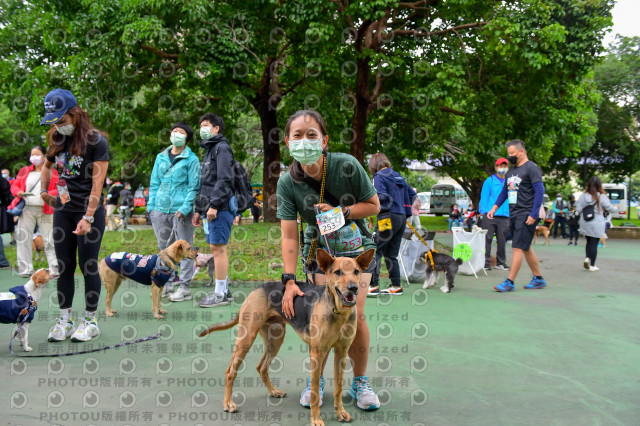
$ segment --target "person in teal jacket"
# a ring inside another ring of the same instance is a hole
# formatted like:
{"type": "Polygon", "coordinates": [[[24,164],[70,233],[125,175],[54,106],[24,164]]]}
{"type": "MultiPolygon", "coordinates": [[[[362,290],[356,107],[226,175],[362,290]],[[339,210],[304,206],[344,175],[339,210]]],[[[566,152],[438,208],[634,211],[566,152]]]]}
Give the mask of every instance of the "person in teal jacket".
{"type": "MultiPolygon", "coordinates": [[[[172,144],[157,155],[151,177],[149,188],[149,200],[148,205],[149,215],[157,240],[159,251],[165,248],[179,238],[193,244],[194,227],[192,221],[195,198],[200,190],[200,182],[201,170],[200,161],[196,154],[186,145],[193,138],[193,132],[189,124],[182,122],[176,122],[171,129],[170,140],[172,144]]],[[[177,302],[191,299],[190,284],[195,272],[193,259],[183,259],[180,263],[179,287],[173,294],[174,282],[168,282],[163,289],[163,296],[168,296],[171,301],[177,302]]]]}
{"type": "Polygon", "coordinates": [[[485,269],[490,269],[491,243],[495,234],[497,240],[496,261],[496,269],[510,270],[506,263],[506,250],[505,246],[510,224],[509,221],[509,207],[508,203],[503,204],[496,212],[493,218],[489,219],[486,215],[492,208],[496,201],[504,186],[505,176],[508,169],[508,160],[505,158],[499,158],[495,164],[496,173],[485,180],[483,185],[479,207],[479,212],[483,217],[481,223],[481,227],[487,230],[485,241],[485,269]]]}

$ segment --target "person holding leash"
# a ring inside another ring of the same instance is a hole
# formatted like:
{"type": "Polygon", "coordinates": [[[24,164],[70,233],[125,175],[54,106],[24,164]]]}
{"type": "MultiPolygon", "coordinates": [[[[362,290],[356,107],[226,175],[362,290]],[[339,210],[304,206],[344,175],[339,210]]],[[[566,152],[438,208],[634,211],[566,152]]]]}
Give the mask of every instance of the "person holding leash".
{"type": "Polygon", "coordinates": [[[60,315],[48,337],[48,341],[61,342],[71,335],[71,340],[85,342],[101,334],[95,319],[101,288],[101,282],[98,272],[98,257],[102,238],[106,224],[106,217],[102,193],[109,162],[109,148],[105,133],[94,128],[86,111],[80,107],[72,93],[62,89],[54,89],[46,95],[44,104],[46,113],[40,125],[51,125],[46,136],[49,146],[41,176],[41,197],[46,205],[54,207],[53,220],[53,239],[60,272],[57,282],[57,291],[60,315]],[[86,309],[81,322],[76,330],[71,311],[75,289],[74,273],[78,262],[84,278],[85,303],[86,309]],[[53,196],[48,190],[54,166],[57,170],[60,178],[57,185],[57,197],[53,196]]]}
{"type": "MultiPolygon", "coordinates": [[[[378,214],[381,207],[376,191],[360,163],[351,155],[339,153],[326,153],[329,139],[323,117],[315,110],[303,110],[295,112],[289,119],[285,128],[285,142],[294,160],[289,170],[277,182],[277,217],[281,219],[282,241],[282,253],[285,273],[281,276],[286,288],[282,305],[284,315],[290,319],[294,317],[293,298],[305,296],[296,283],[295,273],[300,240],[302,240],[304,269],[308,280],[317,285],[322,285],[327,281],[316,261],[316,251],[319,246],[332,251],[338,256],[356,257],[368,249],[376,247],[362,219],[378,214]],[[345,225],[328,236],[320,236],[316,216],[326,212],[344,217],[345,225]],[[307,226],[303,237],[298,234],[298,214],[307,226]]],[[[355,338],[348,352],[353,362],[354,378],[350,392],[360,409],[371,410],[379,408],[380,403],[365,374],[368,359],[370,338],[364,308],[368,290],[376,263],[372,261],[367,270],[362,274],[357,295],[357,328],[355,338]]],[[[310,383],[308,379],[306,389],[301,393],[300,405],[309,407],[311,398],[310,383]]],[[[320,389],[320,404],[322,404],[324,380],[321,376],[320,389]]]]}

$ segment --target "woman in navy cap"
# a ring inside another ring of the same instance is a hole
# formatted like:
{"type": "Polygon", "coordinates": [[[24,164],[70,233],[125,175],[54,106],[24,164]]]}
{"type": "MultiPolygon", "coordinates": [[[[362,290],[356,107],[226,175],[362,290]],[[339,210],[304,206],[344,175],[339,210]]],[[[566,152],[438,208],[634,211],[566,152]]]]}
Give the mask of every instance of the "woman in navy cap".
{"type": "Polygon", "coordinates": [[[108,168],[109,152],[106,134],[93,127],[86,111],[79,107],[72,93],[63,89],[54,89],[45,96],[46,113],[40,125],[51,125],[47,133],[47,139],[49,146],[41,178],[43,188],[48,188],[53,167],[57,169],[60,179],[57,186],[57,198],[42,189],[41,196],[45,203],[54,207],[53,226],[53,238],[60,271],[57,283],[58,299],[61,314],[47,340],[54,342],[64,341],[70,335],[72,341],[87,341],[100,334],[96,321],[96,312],[102,284],[98,274],[98,256],[105,225],[105,210],[103,206],[102,188],[108,168]],[[71,312],[75,287],[74,274],[78,262],[84,278],[86,311],[76,329],[71,312]]]}

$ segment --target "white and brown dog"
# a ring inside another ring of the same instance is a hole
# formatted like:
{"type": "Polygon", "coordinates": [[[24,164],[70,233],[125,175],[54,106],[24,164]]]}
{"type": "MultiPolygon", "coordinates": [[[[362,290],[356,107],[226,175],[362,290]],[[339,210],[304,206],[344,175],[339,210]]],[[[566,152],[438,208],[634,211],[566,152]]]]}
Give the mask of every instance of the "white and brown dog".
{"type": "Polygon", "coordinates": [[[39,269],[33,274],[28,282],[23,286],[17,286],[12,288],[7,292],[0,293],[0,322],[10,324],[20,324],[22,315],[28,315],[26,320],[19,333],[21,344],[25,351],[29,352],[33,350],[28,344],[28,331],[30,322],[33,320],[35,311],[37,308],[37,303],[40,299],[44,290],[50,279],[50,274],[48,269],[39,269]],[[33,306],[32,310],[28,309],[33,306]]]}

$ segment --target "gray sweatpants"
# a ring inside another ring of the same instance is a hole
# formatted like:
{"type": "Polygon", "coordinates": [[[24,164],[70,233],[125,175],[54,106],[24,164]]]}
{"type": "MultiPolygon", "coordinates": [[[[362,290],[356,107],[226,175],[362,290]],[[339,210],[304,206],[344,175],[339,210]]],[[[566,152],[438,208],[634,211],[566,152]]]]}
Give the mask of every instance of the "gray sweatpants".
{"type": "MultiPolygon", "coordinates": [[[[163,250],[178,239],[184,240],[193,245],[194,226],[192,224],[192,214],[187,215],[184,219],[180,219],[173,214],[160,212],[153,209],[149,214],[157,241],[159,250],[163,250]],[[171,235],[173,229],[175,234],[171,235]]],[[[195,272],[195,261],[191,259],[183,259],[180,263],[179,285],[189,288],[195,272]]]]}
{"type": "Polygon", "coordinates": [[[502,264],[506,265],[506,255],[505,246],[510,224],[509,217],[499,216],[495,216],[490,220],[485,214],[482,220],[481,227],[487,230],[485,244],[485,265],[490,265],[491,245],[494,235],[496,236],[497,242],[496,258],[497,264],[502,264]]]}

